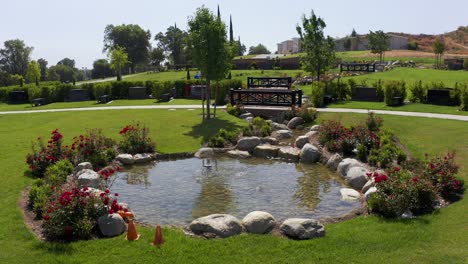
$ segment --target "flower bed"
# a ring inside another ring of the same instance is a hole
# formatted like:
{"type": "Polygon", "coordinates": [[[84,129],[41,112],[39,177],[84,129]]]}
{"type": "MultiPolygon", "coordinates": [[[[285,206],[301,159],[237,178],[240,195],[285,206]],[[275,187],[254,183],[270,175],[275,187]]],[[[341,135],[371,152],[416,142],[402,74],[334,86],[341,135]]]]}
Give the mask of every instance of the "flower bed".
{"type": "Polygon", "coordinates": [[[118,203],[117,199],[118,193],[111,195],[109,190],[112,184],[112,175],[120,169],[120,163],[114,160],[119,150],[154,150],[154,144],[148,136],[148,129],[144,126],[137,123],[125,126],[119,133],[124,137],[117,147],[114,141],[104,136],[100,130],[88,130],[86,134],[74,137],[71,146],[63,144],[63,136],[56,128],[52,133],[47,145],[43,143],[42,139],[38,137],[38,143],[34,144],[32,153],[28,154],[26,160],[33,175],[38,178],[34,183],[28,195],[30,208],[34,212],[37,219],[43,219],[42,232],[46,239],[53,241],[66,241],[88,239],[94,236],[113,234],[117,235],[125,230],[121,227],[118,232],[111,233],[103,231],[97,220],[108,215],[112,215],[117,219],[117,223],[124,226],[123,219],[116,213],[128,211],[128,206],[118,203]]]}

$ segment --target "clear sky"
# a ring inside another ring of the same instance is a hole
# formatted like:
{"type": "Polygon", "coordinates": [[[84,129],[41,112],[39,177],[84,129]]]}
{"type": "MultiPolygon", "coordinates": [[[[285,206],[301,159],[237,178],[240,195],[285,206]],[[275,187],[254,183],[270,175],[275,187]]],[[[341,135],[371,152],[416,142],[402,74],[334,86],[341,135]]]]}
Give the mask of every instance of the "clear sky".
{"type": "Polygon", "coordinates": [[[391,1],[367,0],[323,0],[319,1],[309,0],[234,0],[218,0],[192,1],[172,0],[166,1],[150,0],[1,0],[0,31],[0,43],[2,48],[5,40],[20,38],[28,45],[34,47],[32,59],[45,58],[51,66],[64,57],[75,59],[77,66],[91,68],[94,60],[107,57],[102,53],[104,28],[108,24],[138,24],[146,30],[150,30],[153,36],[161,31],[165,32],[167,28],[175,23],[181,28],[186,29],[188,17],[194,14],[196,8],[204,5],[215,12],[219,3],[222,18],[228,26],[230,14],[233,18],[234,36],[240,36],[241,40],[247,47],[261,43],[267,46],[272,52],[276,51],[276,43],[297,36],[295,27],[303,14],[309,15],[312,9],[327,23],[325,33],[333,37],[342,37],[350,33],[354,27],[358,33],[366,33],[370,30],[380,30],[396,32],[436,34],[452,31],[459,26],[468,26],[468,0],[447,0],[443,1],[425,0],[395,0],[391,1]]]}

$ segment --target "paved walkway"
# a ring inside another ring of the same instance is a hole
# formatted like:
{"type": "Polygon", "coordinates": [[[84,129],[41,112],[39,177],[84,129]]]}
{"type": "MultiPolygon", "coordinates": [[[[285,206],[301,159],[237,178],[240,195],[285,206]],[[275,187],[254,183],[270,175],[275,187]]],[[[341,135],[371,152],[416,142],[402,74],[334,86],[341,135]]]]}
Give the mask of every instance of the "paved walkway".
{"type": "MultiPolygon", "coordinates": [[[[27,114],[36,113],[62,112],[77,111],[88,111],[111,110],[152,109],[200,109],[203,107],[200,105],[157,105],[159,106],[151,105],[145,105],[143,106],[113,106],[93,107],[75,108],[53,109],[35,110],[13,111],[6,111],[0,112],[0,115],[27,114]]],[[[394,115],[401,116],[420,117],[444,119],[464,121],[468,121],[468,116],[458,115],[444,114],[413,112],[399,111],[377,110],[356,109],[336,108],[320,108],[316,110],[320,112],[339,113],[367,113],[371,111],[377,114],[394,115]]],[[[218,107],[218,109],[222,109],[226,107],[223,106],[222,107],[218,107]]],[[[274,107],[269,107],[269,109],[274,109],[274,107]]]]}

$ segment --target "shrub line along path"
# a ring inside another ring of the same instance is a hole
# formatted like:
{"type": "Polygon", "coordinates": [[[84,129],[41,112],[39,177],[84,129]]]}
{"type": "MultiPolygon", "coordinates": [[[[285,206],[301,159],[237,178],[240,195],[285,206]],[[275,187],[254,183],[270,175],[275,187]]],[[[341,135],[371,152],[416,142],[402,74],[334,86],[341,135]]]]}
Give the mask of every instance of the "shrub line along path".
{"type": "MultiPolygon", "coordinates": [[[[202,105],[161,105],[159,106],[150,105],[146,106],[119,106],[97,107],[75,108],[52,109],[42,110],[9,111],[1,111],[0,115],[20,114],[43,113],[56,112],[79,111],[115,110],[124,110],[147,109],[201,109],[202,105]]],[[[393,115],[402,116],[420,117],[444,119],[463,121],[468,122],[468,116],[445,114],[418,112],[397,111],[383,110],[361,109],[335,108],[317,108],[317,112],[338,113],[359,113],[366,114],[371,111],[377,114],[393,115]]],[[[278,107],[266,107],[269,109],[285,109],[278,107]]],[[[225,109],[225,106],[219,106],[218,109],[225,109]]]]}

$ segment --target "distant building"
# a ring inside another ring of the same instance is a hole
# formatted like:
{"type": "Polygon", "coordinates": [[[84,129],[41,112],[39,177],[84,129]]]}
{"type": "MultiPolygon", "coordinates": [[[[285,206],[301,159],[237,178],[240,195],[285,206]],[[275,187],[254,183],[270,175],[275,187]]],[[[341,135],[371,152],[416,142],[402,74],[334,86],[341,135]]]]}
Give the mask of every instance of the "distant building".
{"type": "Polygon", "coordinates": [[[300,50],[300,39],[298,38],[293,38],[290,40],[286,40],[276,45],[278,46],[277,53],[280,54],[285,54],[298,53],[300,50]]]}
{"type": "MultiPolygon", "coordinates": [[[[369,46],[368,35],[359,35],[355,37],[347,37],[335,40],[335,51],[357,51],[370,50],[369,46]],[[349,47],[345,46],[349,45],[349,47]]],[[[408,38],[392,34],[387,34],[389,37],[389,43],[390,41],[389,48],[391,50],[406,50],[408,43],[408,38]]]]}

